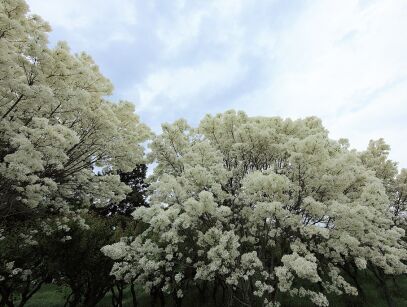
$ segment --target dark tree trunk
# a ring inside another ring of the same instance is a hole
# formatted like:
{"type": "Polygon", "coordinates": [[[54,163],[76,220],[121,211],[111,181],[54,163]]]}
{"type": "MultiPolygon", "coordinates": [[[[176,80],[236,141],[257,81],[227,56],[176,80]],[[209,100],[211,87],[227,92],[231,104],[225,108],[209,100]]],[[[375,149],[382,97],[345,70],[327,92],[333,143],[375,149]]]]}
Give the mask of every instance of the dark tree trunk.
{"type": "Polygon", "coordinates": [[[160,305],[161,306],[165,306],[165,298],[161,290],[157,288],[155,288],[151,290],[150,295],[152,297],[151,302],[151,307],[155,307],[157,302],[158,302],[159,299],[160,305]]]}
{"type": "Polygon", "coordinates": [[[343,269],[353,281],[363,301],[367,300],[366,299],[365,293],[363,289],[360,284],[358,277],[358,272],[356,267],[354,266],[347,265],[343,267],[343,269]]]}
{"type": "Polygon", "coordinates": [[[372,271],[379,282],[385,296],[385,297],[388,307],[395,307],[395,304],[392,297],[389,289],[386,282],[386,278],[384,273],[379,269],[375,267],[372,267],[372,271]]]}
{"type": "Polygon", "coordinates": [[[134,283],[131,283],[130,287],[132,296],[133,306],[133,307],[137,307],[138,305],[136,294],[135,290],[134,283]]]}
{"type": "Polygon", "coordinates": [[[202,286],[199,286],[199,284],[196,285],[199,292],[199,294],[201,301],[204,301],[206,299],[207,287],[207,283],[205,280],[202,284],[202,286]]]}
{"type": "Polygon", "coordinates": [[[3,307],[8,306],[7,303],[9,299],[10,295],[10,289],[4,288],[0,288],[1,299],[0,300],[0,307],[3,307]]]}
{"type": "Polygon", "coordinates": [[[160,303],[162,307],[165,306],[165,299],[164,295],[162,291],[159,291],[159,293],[160,303]]]}
{"type": "Polygon", "coordinates": [[[181,307],[182,305],[182,298],[180,298],[178,297],[176,292],[173,292],[172,294],[174,302],[176,307],[181,307]]]}
{"type": "Polygon", "coordinates": [[[212,297],[215,307],[217,304],[217,297],[218,287],[218,283],[215,281],[213,285],[212,297]]]}
{"type": "Polygon", "coordinates": [[[111,288],[112,298],[112,306],[117,307],[122,307],[123,295],[123,286],[120,284],[116,284],[117,293],[115,292],[115,288],[114,284],[111,288]]]}
{"type": "Polygon", "coordinates": [[[18,307],[23,307],[34,294],[39,291],[42,285],[45,281],[46,280],[43,280],[39,282],[31,289],[31,292],[29,289],[30,282],[27,283],[26,291],[22,294],[20,304],[19,302],[18,307]]]}

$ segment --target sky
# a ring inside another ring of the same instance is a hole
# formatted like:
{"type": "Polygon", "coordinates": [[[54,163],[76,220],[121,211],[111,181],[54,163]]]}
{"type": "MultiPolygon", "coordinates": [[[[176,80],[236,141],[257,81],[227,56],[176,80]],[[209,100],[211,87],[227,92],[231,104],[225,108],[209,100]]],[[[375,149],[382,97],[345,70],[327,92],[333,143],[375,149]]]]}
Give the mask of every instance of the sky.
{"type": "Polygon", "coordinates": [[[112,81],[115,87],[112,100],[127,100],[134,103],[141,120],[158,132],[162,122],[171,122],[182,117],[195,126],[206,113],[214,114],[231,109],[242,110],[252,116],[276,116],[298,118],[314,115],[320,117],[334,140],[343,137],[350,139],[351,147],[361,150],[366,147],[370,139],[384,138],[392,148],[390,157],[399,163],[399,167],[407,167],[407,76],[407,0],[213,0],[103,0],[28,0],[31,12],[39,15],[49,22],[53,30],[49,36],[51,47],[59,40],[67,41],[73,52],[85,51],[93,57],[104,75],[112,81]]]}

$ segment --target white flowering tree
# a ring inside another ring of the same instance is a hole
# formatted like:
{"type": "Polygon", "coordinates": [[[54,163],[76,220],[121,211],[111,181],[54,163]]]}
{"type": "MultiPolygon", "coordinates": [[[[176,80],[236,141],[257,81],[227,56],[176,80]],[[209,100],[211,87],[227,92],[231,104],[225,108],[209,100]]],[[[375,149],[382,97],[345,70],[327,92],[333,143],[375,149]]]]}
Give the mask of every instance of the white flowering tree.
{"type": "MultiPolygon", "coordinates": [[[[90,205],[101,206],[121,201],[130,189],[113,173],[117,170],[129,171],[143,161],[143,148],[140,144],[148,138],[149,132],[134,113],[134,106],[129,102],[112,103],[104,98],[112,92],[112,85],[100,72],[97,66],[89,56],[83,53],[72,55],[66,43],[61,42],[51,49],[47,46],[47,33],[51,27],[38,16],[28,14],[28,8],[24,0],[0,0],[0,232],[0,245],[15,246],[21,243],[36,246],[35,235],[48,234],[56,229],[66,233],[61,240],[69,240],[69,221],[83,222],[78,214],[90,205]],[[10,245],[8,234],[15,232],[22,225],[28,226],[27,231],[21,235],[27,238],[10,245]],[[111,175],[96,176],[93,170],[94,166],[109,169],[111,175]],[[37,233],[31,233],[33,222],[37,233]]],[[[22,263],[10,259],[14,251],[0,247],[0,288],[3,300],[7,300],[11,294],[13,280],[30,280],[28,268],[21,267],[22,263]]]]}
{"type": "Polygon", "coordinates": [[[348,149],[348,142],[342,139],[338,141],[331,140],[319,119],[313,117],[297,120],[257,117],[251,118],[241,112],[229,111],[215,116],[207,115],[196,129],[189,127],[183,119],[162,126],[163,133],[156,137],[151,144],[151,158],[157,165],[151,178],[149,206],[137,209],[132,216],[144,226],[144,231],[134,238],[123,238],[120,242],[104,247],[101,251],[116,261],[111,273],[118,279],[138,282],[153,293],[162,292],[171,294],[178,305],[185,292],[195,287],[203,291],[207,288],[222,289],[226,306],[276,306],[283,296],[296,296],[308,299],[318,306],[329,306],[328,296],[345,294],[356,295],[361,291],[355,272],[366,269],[367,265],[373,265],[387,274],[401,274],[406,272],[406,250],[401,240],[405,230],[394,226],[385,187],[372,171],[363,165],[359,153],[348,149]]]}
{"type": "MultiPolygon", "coordinates": [[[[360,153],[360,155],[362,162],[366,167],[374,172],[375,176],[381,180],[384,186],[389,199],[388,208],[395,225],[407,231],[407,170],[405,169],[398,170],[397,163],[389,159],[390,147],[383,139],[369,141],[368,149],[360,153]]],[[[385,272],[380,268],[371,263],[370,269],[380,284],[389,305],[394,306],[393,298],[385,280],[393,276],[386,276],[385,272]]],[[[404,233],[403,241],[407,242],[406,237],[404,233]]]]}
{"type": "Polygon", "coordinates": [[[389,159],[390,147],[383,139],[374,140],[370,141],[366,151],[361,152],[361,159],[364,165],[375,173],[375,176],[382,180],[384,186],[389,197],[389,208],[392,213],[395,224],[407,230],[407,169],[402,169],[399,171],[397,167],[397,163],[389,159]]]}
{"type": "MultiPolygon", "coordinates": [[[[407,169],[403,169],[396,175],[396,191],[393,204],[391,209],[394,215],[395,223],[406,230],[407,230],[407,169]]],[[[407,239],[405,236],[405,242],[407,239]]]]}

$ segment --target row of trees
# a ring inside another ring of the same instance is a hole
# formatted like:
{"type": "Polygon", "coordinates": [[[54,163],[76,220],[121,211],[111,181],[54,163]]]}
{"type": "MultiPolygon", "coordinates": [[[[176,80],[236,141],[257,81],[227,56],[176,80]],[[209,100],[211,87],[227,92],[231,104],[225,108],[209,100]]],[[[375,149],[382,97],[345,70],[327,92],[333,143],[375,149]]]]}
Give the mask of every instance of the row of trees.
{"type": "Polygon", "coordinates": [[[370,271],[384,290],[389,306],[393,304],[386,280],[406,272],[407,170],[398,171],[396,163],[388,159],[389,147],[383,140],[372,141],[365,152],[350,150],[348,140],[331,140],[319,119],[313,117],[297,120],[248,116],[241,112],[230,111],[214,116],[207,115],[195,129],[182,120],[163,125],[161,134],[154,136],[134,113],[133,105],[128,102],[113,103],[104,98],[112,92],[112,86],[87,54],[71,54],[65,42],[50,49],[47,44],[48,25],[40,17],[28,14],[28,8],[24,0],[0,0],[0,306],[22,306],[46,283],[60,284],[71,290],[64,304],[68,306],[95,306],[110,290],[113,306],[121,306],[125,287],[129,287],[133,297],[133,306],[137,306],[137,286],[150,294],[153,303],[170,298],[179,307],[186,294],[197,292],[205,299],[212,295],[216,300],[222,292],[222,304],[230,306],[278,306],[284,296],[300,297],[319,306],[328,306],[330,295],[364,295],[360,277],[362,271],[370,271]],[[156,167],[145,184],[146,163],[154,163],[156,167]],[[150,152],[145,156],[143,143],[149,141],[150,152]]]}

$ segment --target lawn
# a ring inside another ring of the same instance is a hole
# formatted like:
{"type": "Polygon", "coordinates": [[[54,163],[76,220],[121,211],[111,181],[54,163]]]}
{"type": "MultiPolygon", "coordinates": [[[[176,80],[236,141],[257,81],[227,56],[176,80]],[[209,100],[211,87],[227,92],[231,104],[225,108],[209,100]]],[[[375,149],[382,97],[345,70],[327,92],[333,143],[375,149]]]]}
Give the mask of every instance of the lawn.
{"type": "MultiPolygon", "coordinates": [[[[367,275],[363,280],[363,288],[366,294],[366,299],[365,303],[360,297],[339,296],[333,296],[329,297],[330,302],[330,306],[344,306],[348,307],[359,306],[363,306],[386,307],[387,305],[382,291],[379,286],[367,275]]],[[[69,289],[50,284],[42,287],[42,289],[33,296],[31,300],[27,303],[26,307],[56,307],[63,306],[64,302],[64,298],[69,294],[69,289]]],[[[389,281],[389,286],[391,290],[394,301],[397,307],[402,307],[407,306],[407,275],[397,278],[396,283],[389,281]]],[[[182,306],[188,307],[193,306],[203,306],[207,307],[214,306],[213,300],[210,298],[206,301],[199,298],[196,292],[186,296],[182,306]]],[[[300,298],[283,297],[282,302],[282,306],[299,307],[304,307],[313,306],[313,304],[300,298]]],[[[139,289],[138,300],[139,306],[150,306],[150,299],[148,295],[144,293],[139,289]]],[[[130,290],[126,289],[124,295],[123,306],[127,307],[132,307],[132,300],[130,290]]],[[[112,306],[111,301],[111,295],[109,292],[98,305],[100,307],[108,307],[112,306]]],[[[168,299],[166,306],[173,306],[172,300],[168,299]]]]}

